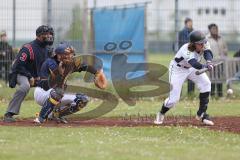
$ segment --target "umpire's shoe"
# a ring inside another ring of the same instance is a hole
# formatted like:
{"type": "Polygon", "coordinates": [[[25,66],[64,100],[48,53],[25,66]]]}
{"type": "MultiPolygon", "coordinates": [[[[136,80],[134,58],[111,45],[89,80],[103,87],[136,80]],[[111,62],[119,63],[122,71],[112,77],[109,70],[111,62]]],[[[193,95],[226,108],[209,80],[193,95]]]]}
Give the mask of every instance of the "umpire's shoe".
{"type": "Polygon", "coordinates": [[[203,113],[199,116],[198,114],[196,117],[197,120],[201,120],[203,124],[204,123],[206,125],[208,125],[213,126],[214,124],[214,123],[210,118],[208,114],[204,113],[203,113]]]}
{"type": "Polygon", "coordinates": [[[13,116],[14,114],[10,112],[6,112],[8,113],[5,113],[3,118],[3,122],[12,123],[12,122],[16,122],[16,120],[13,116]]]}

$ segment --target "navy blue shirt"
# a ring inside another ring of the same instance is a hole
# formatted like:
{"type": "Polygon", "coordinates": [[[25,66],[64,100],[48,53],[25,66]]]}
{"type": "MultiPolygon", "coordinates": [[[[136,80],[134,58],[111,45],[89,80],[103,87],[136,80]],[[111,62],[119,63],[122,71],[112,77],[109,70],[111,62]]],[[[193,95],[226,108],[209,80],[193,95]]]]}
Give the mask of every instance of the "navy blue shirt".
{"type": "MultiPolygon", "coordinates": [[[[58,61],[57,61],[56,57],[52,57],[45,60],[41,67],[40,76],[40,80],[37,85],[45,90],[51,89],[50,88],[49,83],[50,69],[53,72],[55,72],[58,68],[60,62],[58,61]]],[[[70,74],[74,72],[78,72],[85,71],[89,72],[93,74],[96,74],[97,70],[95,67],[91,66],[90,66],[85,63],[80,64],[79,68],[76,68],[78,67],[73,64],[75,63],[73,63],[70,68],[71,68],[70,70],[65,73],[65,74],[61,76],[62,82],[66,82],[65,79],[66,79],[68,74],[70,74]]]]}
{"type": "Polygon", "coordinates": [[[59,62],[53,58],[49,58],[45,60],[41,67],[41,70],[40,75],[39,73],[41,79],[47,79],[50,74],[50,70],[53,71],[57,69],[58,67],[59,62]]]}
{"type": "Polygon", "coordinates": [[[178,48],[181,48],[184,44],[189,42],[189,35],[193,30],[186,27],[185,27],[179,32],[178,43],[178,48]]]}
{"type": "Polygon", "coordinates": [[[39,75],[40,77],[40,81],[38,81],[37,86],[38,86],[44,89],[44,90],[48,90],[50,88],[48,83],[48,79],[50,74],[50,70],[53,71],[59,68],[58,67],[59,62],[53,58],[49,58],[45,60],[41,67],[41,70],[39,75]]]}
{"type": "Polygon", "coordinates": [[[37,39],[33,41],[24,45],[23,46],[20,50],[18,54],[17,54],[12,67],[12,71],[16,73],[20,74],[29,78],[29,79],[32,77],[39,77],[41,66],[45,60],[46,59],[48,58],[48,52],[45,45],[44,45],[37,39]]]}

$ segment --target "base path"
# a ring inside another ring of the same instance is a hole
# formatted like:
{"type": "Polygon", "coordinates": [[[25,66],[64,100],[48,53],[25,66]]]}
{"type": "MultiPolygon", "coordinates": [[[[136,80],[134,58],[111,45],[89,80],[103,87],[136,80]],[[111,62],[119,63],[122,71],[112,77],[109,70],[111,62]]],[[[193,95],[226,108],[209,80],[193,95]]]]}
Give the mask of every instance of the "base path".
{"type": "MultiPolygon", "coordinates": [[[[70,118],[68,119],[69,123],[67,124],[58,123],[55,121],[48,121],[40,126],[43,127],[70,127],[93,126],[106,127],[104,126],[112,127],[116,126],[117,127],[125,127],[146,126],[157,126],[153,124],[153,118],[149,117],[145,117],[131,118],[132,117],[124,118],[101,118],[84,121],[81,120],[76,117],[74,118],[70,118]]],[[[171,117],[171,116],[165,118],[164,124],[160,125],[159,126],[159,127],[164,126],[193,126],[202,127],[214,130],[231,132],[235,133],[240,134],[240,117],[214,117],[213,120],[215,124],[214,126],[208,126],[204,125],[200,122],[191,117],[183,116],[171,117]]],[[[6,123],[2,121],[0,121],[0,126],[38,126],[33,122],[33,118],[29,118],[27,119],[18,119],[17,122],[11,123],[6,123]]]]}

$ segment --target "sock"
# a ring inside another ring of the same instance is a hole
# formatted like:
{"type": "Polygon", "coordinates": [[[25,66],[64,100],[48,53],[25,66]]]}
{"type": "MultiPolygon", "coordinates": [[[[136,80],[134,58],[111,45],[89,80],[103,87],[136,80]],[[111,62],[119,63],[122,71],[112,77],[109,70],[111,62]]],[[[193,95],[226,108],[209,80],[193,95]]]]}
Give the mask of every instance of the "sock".
{"type": "Polygon", "coordinates": [[[165,107],[163,103],[163,105],[161,109],[160,113],[164,115],[169,109],[170,108],[165,107]]]}

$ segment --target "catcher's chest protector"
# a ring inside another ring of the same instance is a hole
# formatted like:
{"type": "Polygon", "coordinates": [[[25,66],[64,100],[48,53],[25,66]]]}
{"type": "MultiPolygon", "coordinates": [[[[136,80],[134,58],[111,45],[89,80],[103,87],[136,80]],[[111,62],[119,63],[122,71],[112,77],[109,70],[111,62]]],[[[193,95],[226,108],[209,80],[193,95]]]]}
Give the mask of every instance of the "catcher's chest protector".
{"type": "Polygon", "coordinates": [[[64,90],[66,82],[69,75],[75,71],[75,66],[73,62],[72,63],[64,64],[63,65],[63,69],[64,69],[63,73],[61,72],[59,68],[53,71],[50,71],[49,84],[50,88],[54,88],[58,87],[59,88],[63,88],[64,90]]]}

